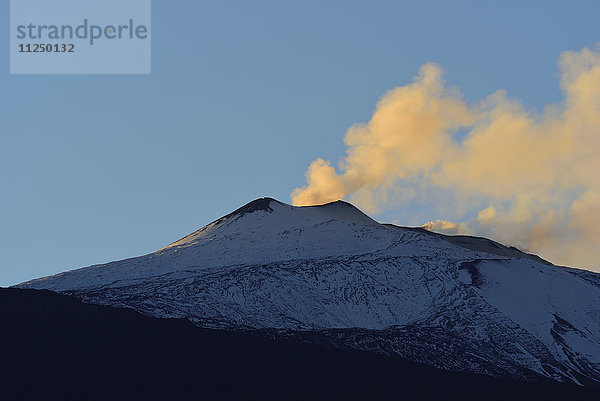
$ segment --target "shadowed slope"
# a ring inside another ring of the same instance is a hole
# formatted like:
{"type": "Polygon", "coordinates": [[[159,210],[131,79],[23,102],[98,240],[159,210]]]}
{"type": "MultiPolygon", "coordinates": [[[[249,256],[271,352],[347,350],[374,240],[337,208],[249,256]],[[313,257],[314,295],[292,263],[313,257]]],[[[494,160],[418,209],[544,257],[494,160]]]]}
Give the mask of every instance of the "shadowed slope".
{"type": "Polygon", "coordinates": [[[557,384],[524,384],[475,375],[453,374],[395,358],[354,351],[341,351],[322,346],[274,340],[235,333],[197,328],[186,321],[148,318],[130,310],[85,304],[76,299],[47,291],[0,289],[0,342],[3,346],[0,368],[0,399],[13,400],[41,399],[46,400],[167,400],[391,400],[412,399],[481,400],[526,399],[592,399],[597,390],[557,384]]]}

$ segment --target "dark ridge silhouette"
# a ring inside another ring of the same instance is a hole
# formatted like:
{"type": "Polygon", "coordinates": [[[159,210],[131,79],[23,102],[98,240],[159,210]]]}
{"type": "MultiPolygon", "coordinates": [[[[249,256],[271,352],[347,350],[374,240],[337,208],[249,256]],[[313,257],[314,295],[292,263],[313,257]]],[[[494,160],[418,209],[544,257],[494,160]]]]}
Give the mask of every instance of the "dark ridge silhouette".
{"type": "Polygon", "coordinates": [[[557,384],[531,384],[496,379],[483,376],[450,373],[399,359],[363,352],[338,350],[318,345],[303,344],[232,332],[196,328],[186,320],[157,319],[144,316],[132,310],[85,304],[72,297],[45,291],[10,289],[0,289],[0,341],[2,345],[0,369],[0,400],[337,400],[420,400],[433,399],[456,400],[504,400],[513,399],[572,400],[599,399],[600,389],[557,384]]]}

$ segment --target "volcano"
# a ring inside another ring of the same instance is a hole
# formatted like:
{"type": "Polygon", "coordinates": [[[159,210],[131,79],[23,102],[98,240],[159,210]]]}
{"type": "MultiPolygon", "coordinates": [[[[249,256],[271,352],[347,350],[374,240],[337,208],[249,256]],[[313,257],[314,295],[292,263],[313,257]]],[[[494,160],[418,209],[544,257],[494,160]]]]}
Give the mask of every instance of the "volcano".
{"type": "Polygon", "coordinates": [[[105,264],[86,267],[26,282],[16,287],[46,289],[73,296],[87,303],[130,308],[152,317],[185,318],[200,327],[242,332],[393,356],[447,370],[529,381],[551,381],[600,385],[600,274],[554,265],[538,257],[484,238],[442,235],[420,229],[378,223],[349,203],[339,201],[318,206],[294,207],[270,198],[260,198],[151,254],[105,264]]]}

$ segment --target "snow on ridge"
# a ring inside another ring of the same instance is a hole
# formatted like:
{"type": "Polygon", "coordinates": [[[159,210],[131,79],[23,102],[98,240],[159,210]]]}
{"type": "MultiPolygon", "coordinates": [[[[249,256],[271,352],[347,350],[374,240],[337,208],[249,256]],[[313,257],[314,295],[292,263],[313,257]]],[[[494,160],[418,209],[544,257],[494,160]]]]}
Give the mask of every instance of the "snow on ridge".
{"type": "MultiPolygon", "coordinates": [[[[59,291],[75,287],[97,287],[138,280],[148,279],[177,271],[213,269],[225,266],[272,263],[285,261],[372,254],[422,257],[442,254],[454,260],[499,257],[503,258],[520,257],[520,253],[513,254],[495,253],[486,248],[465,246],[465,241],[457,242],[446,236],[422,230],[378,223],[349,203],[342,201],[331,202],[323,205],[298,207],[289,205],[271,198],[259,198],[171,244],[153,253],[124,260],[86,267],[26,282],[23,286],[41,286],[59,291]]],[[[492,242],[486,239],[471,238],[472,240],[492,242]]]]}

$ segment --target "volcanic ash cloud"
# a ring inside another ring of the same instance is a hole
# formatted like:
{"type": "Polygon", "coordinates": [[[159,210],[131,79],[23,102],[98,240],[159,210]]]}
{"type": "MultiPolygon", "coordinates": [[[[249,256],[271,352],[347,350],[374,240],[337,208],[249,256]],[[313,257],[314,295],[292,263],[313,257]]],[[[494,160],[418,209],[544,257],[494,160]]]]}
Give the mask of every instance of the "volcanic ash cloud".
{"type": "Polygon", "coordinates": [[[559,59],[560,83],[564,98],[559,104],[548,105],[542,113],[526,109],[518,100],[508,98],[504,90],[499,90],[478,103],[466,103],[457,88],[445,86],[441,67],[432,63],[422,66],[413,83],[390,90],[378,101],[370,122],[352,125],[345,134],[346,156],[335,166],[319,157],[313,161],[306,172],[307,185],[294,190],[291,195],[294,205],[311,205],[347,198],[370,213],[378,213],[392,207],[433,201],[447,215],[446,219],[427,223],[426,228],[444,232],[482,235],[538,253],[554,262],[600,270],[600,52],[585,48],[578,52],[564,52],[559,59]]]}

